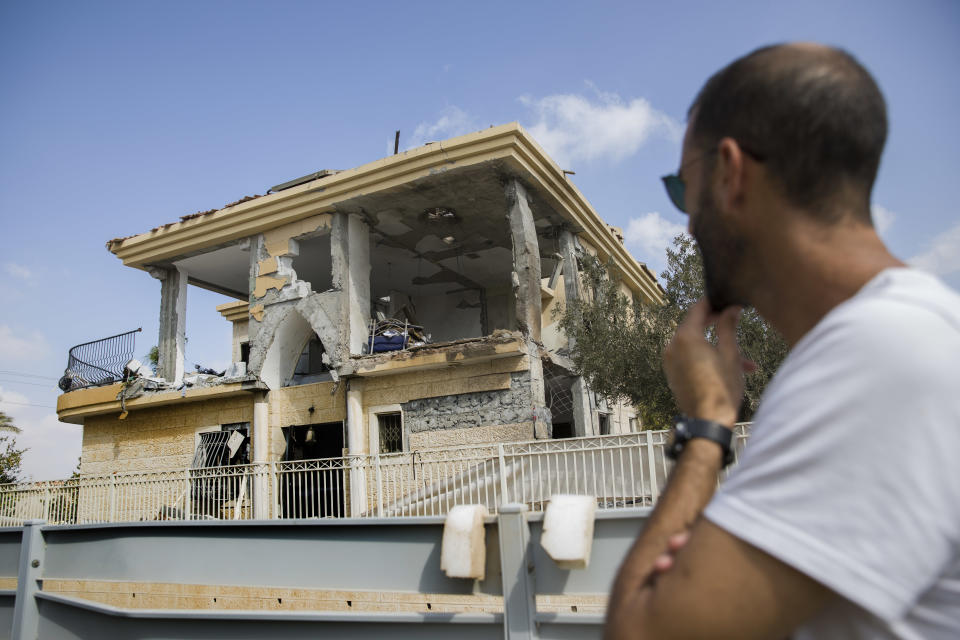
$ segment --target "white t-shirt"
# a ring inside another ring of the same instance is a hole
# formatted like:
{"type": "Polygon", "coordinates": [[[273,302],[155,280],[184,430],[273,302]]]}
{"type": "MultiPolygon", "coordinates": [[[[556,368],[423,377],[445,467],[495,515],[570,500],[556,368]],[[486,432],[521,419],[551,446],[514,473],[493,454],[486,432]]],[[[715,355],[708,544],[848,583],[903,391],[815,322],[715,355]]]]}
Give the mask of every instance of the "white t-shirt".
{"type": "Polygon", "coordinates": [[[796,632],[794,638],[960,638],[960,297],[934,277],[912,269],[899,268],[882,271],[850,299],[834,308],[794,347],[765,392],[749,440],[739,462],[707,508],[704,515],[713,523],[804,573],[843,596],[796,632]]]}

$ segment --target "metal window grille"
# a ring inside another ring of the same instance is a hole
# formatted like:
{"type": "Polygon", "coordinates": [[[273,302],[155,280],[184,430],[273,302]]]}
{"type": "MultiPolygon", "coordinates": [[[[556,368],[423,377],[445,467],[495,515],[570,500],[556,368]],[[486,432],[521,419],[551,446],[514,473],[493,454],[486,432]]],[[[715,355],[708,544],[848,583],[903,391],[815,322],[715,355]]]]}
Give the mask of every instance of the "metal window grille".
{"type": "Polygon", "coordinates": [[[192,468],[200,468],[220,466],[226,465],[228,461],[229,451],[227,447],[227,441],[231,435],[231,431],[218,431],[214,432],[206,432],[200,434],[200,441],[197,447],[192,465],[192,468]]]}
{"type": "Polygon", "coordinates": [[[59,387],[65,392],[86,387],[109,384],[123,379],[125,366],[133,357],[135,349],[135,335],[143,329],[138,328],[132,331],[74,346],[69,351],[67,368],[59,382],[59,387]]]}
{"type": "Polygon", "coordinates": [[[248,422],[221,425],[221,431],[205,432],[200,434],[200,441],[197,447],[191,468],[200,468],[222,466],[227,466],[233,464],[246,464],[248,460],[248,441],[242,444],[234,456],[230,456],[230,450],[227,443],[234,431],[239,431],[246,439],[248,428],[248,422]]]}
{"type": "Polygon", "coordinates": [[[403,451],[402,426],[402,418],[401,413],[378,414],[380,453],[394,453],[403,451]]]}

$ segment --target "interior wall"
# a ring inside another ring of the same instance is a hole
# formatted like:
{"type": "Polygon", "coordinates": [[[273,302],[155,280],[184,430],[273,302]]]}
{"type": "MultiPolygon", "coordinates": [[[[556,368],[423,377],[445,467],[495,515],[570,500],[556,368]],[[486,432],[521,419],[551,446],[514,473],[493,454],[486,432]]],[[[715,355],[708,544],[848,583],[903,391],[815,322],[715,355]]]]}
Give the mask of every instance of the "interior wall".
{"type": "Polygon", "coordinates": [[[480,307],[460,308],[456,306],[465,301],[469,304],[476,304],[479,300],[478,292],[466,291],[460,293],[423,296],[414,298],[418,319],[434,343],[482,336],[480,317],[481,313],[480,307]]]}
{"type": "Polygon", "coordinates": [[[553,290],[553,297],[544,300],[543,305],[541,321],[542,328],[541,333],[541,342],[548,351],[555,352],[568,346],[567,336],[560,326],[560,314],[565,307],[566,299],[564,284],[564,278],[562,274],[558,279],[553,290]]]}
{"type": "Polygon", "coordinates": [[[514,310],[515,300],[513,296],[512,291],[508,290],[498,292],[487,290],[487,313],[489,330],[491,334],[498,329],[509,330],[513,331],[517,329],[517,325],[514,310]]]}

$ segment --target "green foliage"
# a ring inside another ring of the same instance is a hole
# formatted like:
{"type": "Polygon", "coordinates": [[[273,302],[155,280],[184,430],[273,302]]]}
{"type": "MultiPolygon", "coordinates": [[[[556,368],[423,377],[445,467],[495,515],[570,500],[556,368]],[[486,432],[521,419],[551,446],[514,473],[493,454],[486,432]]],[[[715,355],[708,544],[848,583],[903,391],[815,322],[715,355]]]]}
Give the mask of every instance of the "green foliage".
{"type": "Polygon", "coordinates": [[[0,411],[0,431],[16,433],[20,433],[21,429],[14,424],[12,419],[4,413],[0,411]]]}
{"type": "MultiPolygon", "coordinates": [[[[14,436],[0,436],[0,484],[17,482],[21,469],[22,455],[27,449],[17,449],[14,436]]],[[[0,431],[11,433],[20,433],[21,429],[14,424],[12,418],[0,411],[0,431]]]]}
{"type": "Polygon", "coordinates": [[[151,348],[145,358],[152,366],[155,370],[158,366],[159,362],[159,350],[157,345],[151,346],[151,348]]]}
{"type": "MultiPolygon", "coordinates": [[[[668,428],[678,412],[661,367],[662,352],[691,305],[705,295],[702,260],[694,242],[688,235],[678,235],[667,252],[667,269],[661,274],[666,292],[666,305],[634,304],[621,293],[617,270],[590,257],[582,262],[582,280],[586,294],[584,299],[569,302],[558,322],[575,343],[570,355],[578,374],[583,376],[593,391],[611,401],[629,400],[637,409],[645,428],[668,428]]],[[[739,330],[739,339],[743,355],[757,363],[757,371],[747,376],[741,419],[748,420],[757,408],[763,390],[788,352],[786,342],[752,309],[746,309],[742,317],[739,330]]]]}
{"type": "Polygon", "coordinates": [[[0,484],[11,483],[18,482],[21,471],[22,456],[26,449],[20,449],[16,448],[16,442],[14,436],[0,436],[0,484]]]}

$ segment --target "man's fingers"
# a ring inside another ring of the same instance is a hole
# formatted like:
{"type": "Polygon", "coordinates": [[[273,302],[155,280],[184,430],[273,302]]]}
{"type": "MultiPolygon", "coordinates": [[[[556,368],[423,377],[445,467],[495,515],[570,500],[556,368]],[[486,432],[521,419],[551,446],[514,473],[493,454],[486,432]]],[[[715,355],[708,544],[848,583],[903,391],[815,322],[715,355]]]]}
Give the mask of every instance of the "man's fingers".
{"type": "Polygon", "coordinates": [[[681,325],[681,328],[687,327],[693,330],[701,332],[712,323],[714,315],[706,298],[702,298],[693,305],[689,309],[685,318],[681,325]]]}
{"type": "Polygon", "coordinates": [[[754,361],[747,358],[742,358],[741,363],[742,369],[744,373],[752,373],[757,370],[758,366],[754,361]]]}
{"type": "Polygon", "coordinates": [[[655,559],[653,567],[654,571],[658,573],[662,573],[668,571],[673,565],[674,560],[672,555],[668,554],[661,554],[655,559]]]}
{"type": "Polygon", "coordinates": [[[724,310],[716,323],[718,343],[718,347],[724,355],[735,362],[741,359],[739,349],[737,342],[737,327],[742,309],[739,305],[724,310]]]}
{"type": "Polygon", "coordinates": [[[688,543],[690,535],[688,530],[670,536],[667,542],[668,550],[674,553],[678,551],[688,543]]]}

